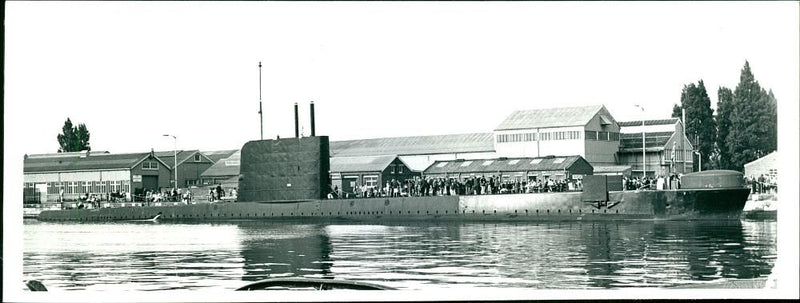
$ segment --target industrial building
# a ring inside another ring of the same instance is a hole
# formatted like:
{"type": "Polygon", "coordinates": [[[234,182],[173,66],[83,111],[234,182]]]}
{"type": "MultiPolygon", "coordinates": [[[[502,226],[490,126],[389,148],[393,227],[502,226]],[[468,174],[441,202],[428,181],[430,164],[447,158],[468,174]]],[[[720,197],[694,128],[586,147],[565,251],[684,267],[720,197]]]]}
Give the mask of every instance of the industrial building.
{"type": "Polygon", "coordinates": [[[613,166],[618,164],[617,153],[619,149],[619,135],[620,127],[606,108],[602,104],[592,106],[570,107],[524,110],[515,111],[497,126],[494,131],[494,146],[497,157],[531,157],[579,155],[594,166],[613,166]]]}
{"type": "Polygon", "coordinates": [[[340,141],[331,141],[331,158],[342,157],[390,155],[396,155],[414,171],[421,172],[436,160],[475,159],[486,159],[496,157],[491,133],[472,133],[468,134],[439,135],[429,136],[418,136],[387,138],[367,139],[340,141]]]}
{"type": "Polygon", "coordinates": [[[593,166],[582,157],[577,155],[567,156],[527,157],[490,159],[482,160],[459,160],[437,161],[424,171],[425,176],[463,179],[476,176],[499,176],[504,181],[531,181],[575,179],[581,179],[586,175],[593,175],[593,166]]]}
{"type": "Polygon", "coordinates": [[[31,155],[26,155],[24,162],[24,183],[23,200],[29,204],[37,204],[58,203],[64,201],[74,201],[89,194],[94,194],[103,197],[110,193],[132,193],[136,195],[140,195],[148,190],[157,190],[171,187],[171,167],[156,156],[154,152],[146,153],[111,154],[107,152],[84,152],[31,155]]]}
{"type": "MultiPolygon", "coordinates": [[[[183,188],[191,186],[195,186],[200,184],[201,174],[214,164],[213,160],[208,157],[197,150],[179,150],[177,151],[165,151],[155,152],[155,155],[165,163],[171,169],[177,163],[178,170],[177,177],[178,181],[177,183],[179,188],[183,188]],[[177,154],[177,161],[175,161],[175,154],[177,154]]],[[[170,188],[174,185],[170,184],[170,188]]]]}
{"type": "Polygon", "coordinates": [[[200,184],[197,186],[206,186],[216,184],[227,184],[229,185],[233,182],[238,182],[238,178],[240,173],[241,150],[236,150],[228,156],[217,161],[207,169],[200,174],[200,184]]]}
{"type": "Polygon", "coordinates": [[[396,155],[385,155],[381,156],[331,157],[330,166],[332,186],[340,189],[346,193],[354,193],[354,187],[365,185],[372,188],[382,188],[386,183],[394,180],[399,182],[421,176],[421,173],[410,169],[402,159],[396,155]]]}
{"type": "Polygon", "coordinates": [[[646,176],[652,177],[657,176],[667,176],[673,173],[687,173],[692,171],[693,159],[693,145],[685,136],[681,120],[676,118],[669,119],[629,121],[619,122],[622,134],[620,142],[619,155],[620,164],[631,166],[631,174],[635,176],[642,176],[643,167],[642,138],[644,132],[646,176]]]}

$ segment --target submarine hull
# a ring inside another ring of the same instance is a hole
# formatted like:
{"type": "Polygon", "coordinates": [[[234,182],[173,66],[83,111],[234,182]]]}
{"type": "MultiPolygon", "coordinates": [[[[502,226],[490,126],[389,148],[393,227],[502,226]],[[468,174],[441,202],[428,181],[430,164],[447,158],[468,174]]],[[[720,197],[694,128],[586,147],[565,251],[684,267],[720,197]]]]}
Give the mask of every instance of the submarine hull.
{"type": "Polygon", "coordinates": [[[749,191],[747,188],[701,189],[645,191],[609,191],[607,203],[584,202],[580,192],[515,194],[497,195],[375,198],[322,200],[318,199],[274,202],[234,202],[193,204],[189,205],[60,210],[43,211],[37,218],[44,221],[116,221],[150,219],[161,213],[160,221],[181,220],[281,220],[289,219],[312,220],[484,220],[536,221],[578,220],[661,219],[740,219],[749,191]]]}

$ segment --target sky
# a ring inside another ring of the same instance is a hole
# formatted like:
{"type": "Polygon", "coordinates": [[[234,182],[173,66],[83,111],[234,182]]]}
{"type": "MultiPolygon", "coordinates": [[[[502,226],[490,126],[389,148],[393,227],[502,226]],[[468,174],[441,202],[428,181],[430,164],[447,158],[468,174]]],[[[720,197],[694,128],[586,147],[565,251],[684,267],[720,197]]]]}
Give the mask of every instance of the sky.
{"type": "MultiPolygon", "coordinates": [[[[21,177],[23,154],[55,153],[59,147],[56,139],[66,119],[88,126],[92,149],[117,153],[171,150],[176,142],[163,134],[176,135],[178,149],[218,150],[239,149],[247,141],[259,139],[259,61],[263,64],[261,76],[265,139],[293,136],[293,104],[298,102],[304,134],[309,134],[308,103],[316,102],[316,135],[328,135],[332,141],[368,138],[490,132],[513,110],[604,104],[617,121],[668,118],[685,85],[703,79],[714,108],[719,87],[736,88],[744,62],[748,61],[758,82],[777,96],[779,113],[779,148],[797,161],[798,84],[800,80],[798,2],[635,2],[553,2],[451,3],[387,2],[381,3],[253,2],[10,2],[6,2],[5,18],[4,123],[4,175],[21,177]]],[[[22,180],[4,181],[4,188],[19,188],[22,180]]]]}
{"type": "Polygon", "coordinates": [[[743,64],[748,59],[758,82],[774,91],[779,103],[798,101],[798,23],[796,3],[401,3],[367,3],[159,2],[9,2],[6,13],[5,126],[13,132],[10,140],[25,142],[21,149],[28,154],[57,152],[57,137],[66,119],[88,126],[92,149],[118,153],[173,149],[174,141],[162,134],[177,135],[177,149],[219,150],[240,148],[246,141],[259,139],[259,60],[263,65],[261,76],[265,138],[293,136],[293,103],[300,105],[300,123],[305,135],[309,134],[308,102],[316,102],[316,133],[337,140],[385,137],[490,132],[513,110],[604,104],[618,121],[669,117],[684,85],[703,79],[715,107],[718,86],[735,87],[743,64]],[[644,113],[633,105],[643,104],[644,113]]]}

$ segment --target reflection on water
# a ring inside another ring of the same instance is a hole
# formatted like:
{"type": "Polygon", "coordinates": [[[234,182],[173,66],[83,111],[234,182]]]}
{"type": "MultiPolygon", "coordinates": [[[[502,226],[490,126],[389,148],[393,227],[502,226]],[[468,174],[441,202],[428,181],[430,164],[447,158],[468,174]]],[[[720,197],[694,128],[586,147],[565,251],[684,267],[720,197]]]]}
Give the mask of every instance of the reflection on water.
{"type": "Polygon", "coordinates": [[[723,280],[764,277],[771,272],[776,252],[776,221],[713,222],[693,221],[647,221],[536,223],[496,223],[414,222],[386,225],[342,223],[318,223],[241,221],[220,223],[181,223],[139,224],[121,223],[91,224],[26,221],[24,228],[23,278],[41,280],[51,289],[74,290],[117,290],[234,289],[251,281],[273,277],[296,276],[337,278],[376,283],[403,289],[481,287],[578,288],[666,287],[723,280]]]}

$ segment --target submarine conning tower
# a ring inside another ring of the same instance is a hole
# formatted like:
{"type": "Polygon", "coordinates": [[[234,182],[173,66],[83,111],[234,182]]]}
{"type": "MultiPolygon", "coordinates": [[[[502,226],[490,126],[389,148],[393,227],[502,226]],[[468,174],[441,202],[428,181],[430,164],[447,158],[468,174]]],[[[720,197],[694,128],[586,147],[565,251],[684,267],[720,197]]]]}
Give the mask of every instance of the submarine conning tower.
{"type": "Polygon", "coordinates": [[[295,105],[295,138],[281,138],[273,140],[256,140],[245,143],[241,150],[241,156],[238,197],[237,202],[274,202],[324,199],[330,190],[330,180],[329,176],[330,162],[329,140],[328,136],[315,136],[314,113],[314,106],[312,101],[311,106],[311,137],[299,137],[297,118],[297,105],[295,105]]]}

